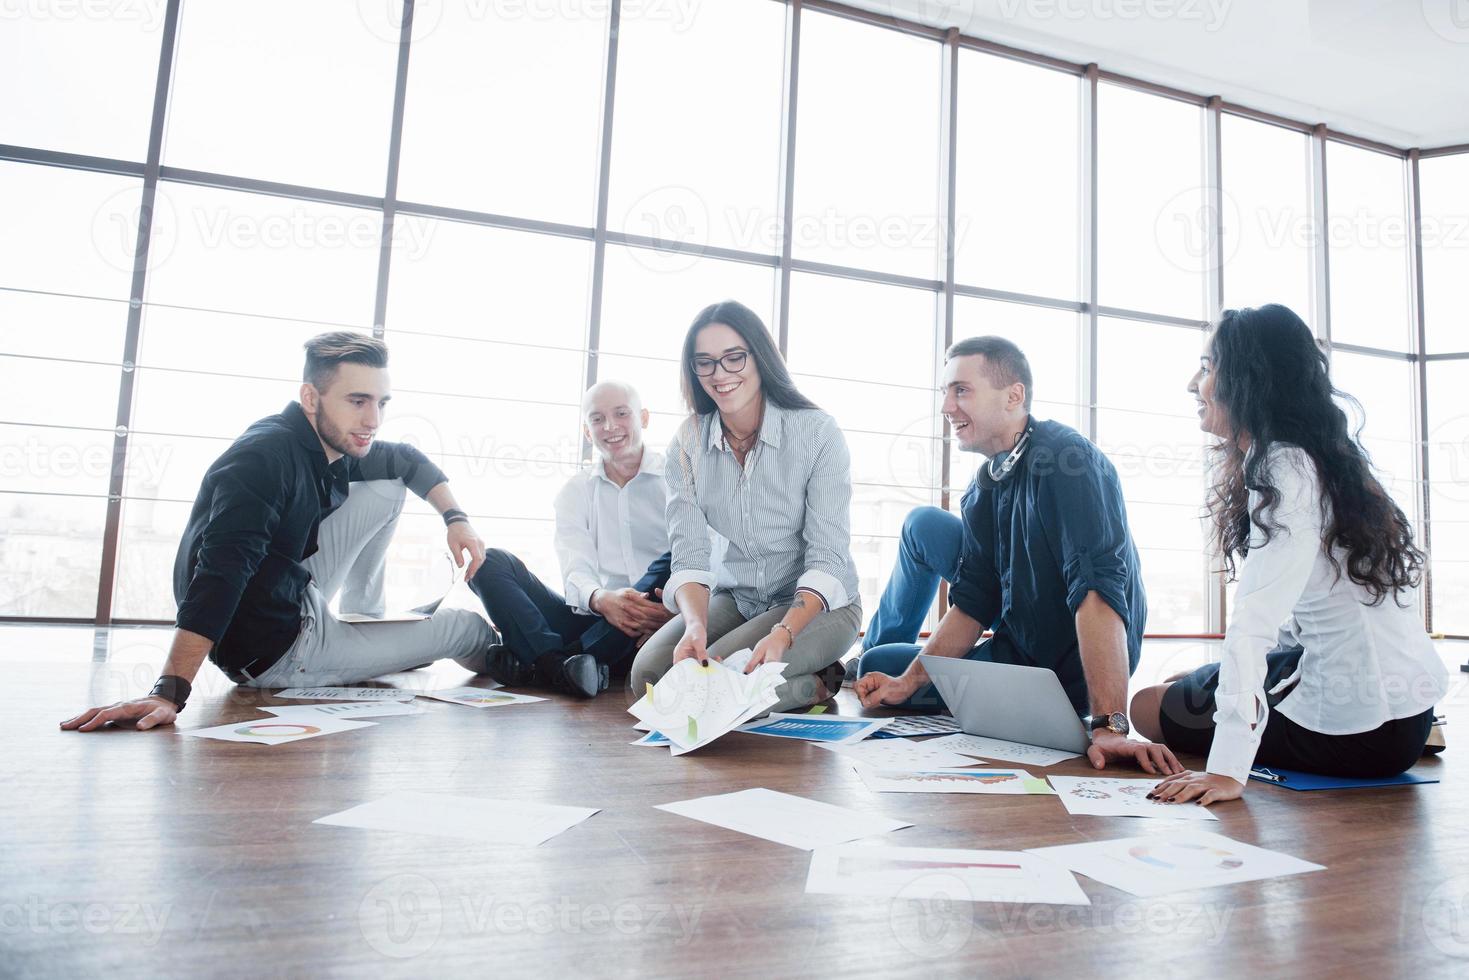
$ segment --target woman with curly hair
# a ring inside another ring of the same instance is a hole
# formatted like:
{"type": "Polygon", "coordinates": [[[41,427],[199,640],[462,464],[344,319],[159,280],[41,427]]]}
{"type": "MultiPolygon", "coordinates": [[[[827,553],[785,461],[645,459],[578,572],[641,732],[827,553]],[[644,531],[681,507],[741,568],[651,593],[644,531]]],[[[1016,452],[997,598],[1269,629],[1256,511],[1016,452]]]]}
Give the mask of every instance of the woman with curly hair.
{"type": "Polygon", "coordinates": [[[1331,385],[1327,358],[1302,320],[1283,305],[1226,311],[1211,333],[1188,389],[1197,400],[1201,429],[1217,437],[1215,479],[1207,501],[1216,547],[1239,584],[1220,659],[1176,681],[1139,691],[1132,704],[1133,725],[1145,736],[1178,751],[1207,755],[1206,771],[1178,773],[1158,783],[1151,795],[1163,801],[1209,803],[1241,797],[1253,764],[1346,777],[1381,777],[1403,772],[1420,757],[1432,723],[1433,706],[1447,691],[1447,673],[1419,618],[1415,596],[1426,556],[1414,545],[1410,523],[1379,482],[1336,397],[1346,397],[1331,385]]]}

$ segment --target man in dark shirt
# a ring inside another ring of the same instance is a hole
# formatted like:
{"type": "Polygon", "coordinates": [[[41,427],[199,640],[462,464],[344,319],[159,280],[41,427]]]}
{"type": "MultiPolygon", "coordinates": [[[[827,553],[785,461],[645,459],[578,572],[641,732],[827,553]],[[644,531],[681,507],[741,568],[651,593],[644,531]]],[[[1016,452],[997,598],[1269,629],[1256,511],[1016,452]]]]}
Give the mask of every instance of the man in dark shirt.
{"type": "MultiPolygon", "coordinates": [[[[1110,760],[1131,759],[1149,773],[1182,771],[1165,746],[1129,739],[1126,713],[1128,680],[1139,659],[1147,606],[1116,469],[1092,443],[1063,424],[1030,418],[1032,381],[1028,362],[1017,346],[1000,337],[975,337],[957,343],[946,353],[944,414],[960,449],[990,456],[961,500],[960,541],[933,541],[921,550],[933,556],[932,566],[946,566],[955,552],[949,608],[924,648],[909,642],[889,642],[866,649],[859,663],[856,691],[863,705],[937,706],[940,702],[916,654],[957,657],[1048,668],[1056,673],[1079,715],[1090,716],[1093,736],[1088,758],[1099,770],[1110,760]],[[992,638],[975,646],[986,628],[992,638]]],[[[914,606],[926,609],[933,596],[910,589],[908,596],[887,595],[873,626],[887,608],[890,628],[896,620],[911,620],[914,606]]],[[[930,590],[942,573],[934,570],[930,590]]]]}
{"type": "Polygon", "coordinates": [[[140,730],[173,722],[206,655],[235,682],[258,687],[312,686],[351,683],[450,656],[477,672],[495,635],[488,622],[471,610],[440,609],[423,621],[355,624],[338,620],[328,609],[328,601],[340,590],[342,614],[383,615],[383,561],[408,489],[430,502],[445,519],[450,552],[471,577],[484,559],[484,545],[453,498],[443,472],[414,447],[374,439],[390,396],[386,347],[380,340],[350,332],[332,332],[309,340],[300,401],[250,426],[207,470],[178,550],[174,571],[177,626],[163,674],[150,696],[84,712],[61,727],[89,731],[111,722],[136,721],[140,730]]]}

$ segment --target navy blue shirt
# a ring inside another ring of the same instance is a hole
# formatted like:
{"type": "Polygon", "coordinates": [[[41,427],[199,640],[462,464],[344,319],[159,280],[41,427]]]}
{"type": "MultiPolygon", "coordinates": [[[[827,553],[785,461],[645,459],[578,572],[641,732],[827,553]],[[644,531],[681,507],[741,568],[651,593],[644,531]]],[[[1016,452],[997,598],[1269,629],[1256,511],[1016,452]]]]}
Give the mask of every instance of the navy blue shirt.
{"type": "Polygon", "coordinates": [[[179,606],[175,625],[215,641],[209,657],[235,680],[243,670],[256,677],[288,651],[301,629],[301,599],[311,576],[301,562],[316,552],[318,525],[347,499],[350,482],[398,478],[421,497],[447,478],[413,445],[375,441],[364,458],[345,456],[329,464],[317,434],[298,403],[292,402],[281,412],[254,423],[207,469],[179,546],[174,569],[174,594],[179,606]]]}
{"type": "Polygon", "coordinates": [[[961,500],[964,540],[958,576],[950,591],[951,603],[992,631],[990,660],[1054,669],[1079,714],[1089,714],[1089,703],[1075,626],[1075,613],[1093,590],[1116,611],[1126,628],[1130,673],[1137,668],[1146,616],[1146,603],[1137,552],[1130,535],[1119,478],[1111,462],[1079,432],[1054,421],[1036,422],[1027,449],[1010,475],[995,488],[983,488],[976,477],[961,500]]]}

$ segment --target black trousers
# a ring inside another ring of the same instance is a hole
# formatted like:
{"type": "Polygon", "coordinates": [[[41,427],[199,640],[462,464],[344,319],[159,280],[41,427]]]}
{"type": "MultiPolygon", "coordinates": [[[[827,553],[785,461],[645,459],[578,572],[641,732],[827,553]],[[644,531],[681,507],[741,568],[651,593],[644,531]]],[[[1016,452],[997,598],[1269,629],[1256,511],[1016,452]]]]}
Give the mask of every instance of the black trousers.
{"type": "MultiPolygon", "coordinates": [[[[500,549],[488,549],[484,563],[469,584],[508,646],[524,664],[530,664],[543,654],[563,651],[575,644],[600,662],[613,666],[634,654],[636,638],[627,636],[600,616],[579,613],[566,604],[565,598],[539,580],[515,555],[500,549]]],[[[653,562],[643,576],[632,587],[646,594],[664,586],[671,575],[671,553],[665,553],[653,562]]]]}
{"type": "MultiPolygon", "coordinates": [[[[1407,771],[1420,757],[1432,724],[1433,709],[1411,717],[1392,720],[1370,731],[1346,735],[1329,735],[1309,730],[1273,709],[1288,694],[1289,690],[1277,695],[1266,695],[1270,713],[1255,760],[1257,766],[1281,768],[1343,778],[1381,778],[1407,771]]],[[[1160,705],[1160,721],[1165,743],[1172,750],[1208,756],[1215,732],[1213,720],[1219,669],[1218,663],[1205,665],[1167,688],[1160,705]]],[[[1303,650],[1283,647],[1267,655],[1266,692],[1295,671],[1303,650]]]]}

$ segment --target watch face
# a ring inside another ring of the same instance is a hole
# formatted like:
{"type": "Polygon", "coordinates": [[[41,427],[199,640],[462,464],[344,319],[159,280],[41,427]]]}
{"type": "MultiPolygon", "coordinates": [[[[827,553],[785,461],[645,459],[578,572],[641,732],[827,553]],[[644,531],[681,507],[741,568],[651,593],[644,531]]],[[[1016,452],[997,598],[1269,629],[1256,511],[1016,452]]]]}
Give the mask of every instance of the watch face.
{"type": "Polygon", "coordinates": [[[1126,714],[1119,712],[1113,712],[1108,719],[1108,728],[1117,733],[1122,735],[1126,735],[1130,732],[1130,728],[1126,714]]]}

